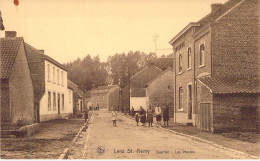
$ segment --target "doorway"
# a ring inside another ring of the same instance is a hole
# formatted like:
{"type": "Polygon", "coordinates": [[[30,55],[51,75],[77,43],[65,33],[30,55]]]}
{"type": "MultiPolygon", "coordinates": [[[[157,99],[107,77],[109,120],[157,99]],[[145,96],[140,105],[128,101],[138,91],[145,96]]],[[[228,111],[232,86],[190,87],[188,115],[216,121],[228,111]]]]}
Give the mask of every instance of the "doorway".
{"type": "Polygon", "coordinates": [[[188,119],[192,119],[192,85],[188,85],[188,119]]]}
{"type": "Polygon", "coordinates": [[[57,99],[58,103],[58,113],[60,116],[60,94],[58,94],[58,101],[57,99]]]}

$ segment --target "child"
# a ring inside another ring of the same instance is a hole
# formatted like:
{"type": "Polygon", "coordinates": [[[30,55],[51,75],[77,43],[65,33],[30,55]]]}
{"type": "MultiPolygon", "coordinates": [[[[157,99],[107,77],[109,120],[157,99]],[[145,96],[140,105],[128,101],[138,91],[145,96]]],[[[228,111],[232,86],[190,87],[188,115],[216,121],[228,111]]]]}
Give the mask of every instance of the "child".
{"type": "Polygon", "coordinates": [[[139,119],[139,114],[137,112],[135,115],[135,119],[138,127],[139,119]]]}
{"type": "Polygon", "coordinates": [[[113,109],[112,114],[112,116],[113,126],[116,127],[116,121],[117,111],[116,113],[115,109],[113,109]]]}

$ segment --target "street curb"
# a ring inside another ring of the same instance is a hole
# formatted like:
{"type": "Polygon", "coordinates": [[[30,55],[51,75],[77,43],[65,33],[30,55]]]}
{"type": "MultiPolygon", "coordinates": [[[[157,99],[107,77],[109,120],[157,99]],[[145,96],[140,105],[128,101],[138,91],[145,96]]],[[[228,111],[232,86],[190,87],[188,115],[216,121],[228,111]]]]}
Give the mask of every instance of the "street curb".
{"type": "Polygon", "coordinates": [[[201,142],[211,145],[215,147],[229,151],[233,153],[238,153],[236,154],[242,155],[246,157],[248,157],[252,159],[259,159],[259,157],[249,154],[248,154],[244,152],[239,151],[234,149],[228,148],[225,147],[217,144],[213,142],[206,140],[200,138],[185,134],[177,132],[172,130],[166,129],[160,126],[155,126],[165,131],[171,132],[177,135],[179,135],[191,138],[191,139],[201,142]]]}
{"type": "Polygon", "coordinates": [[[88,121],[89,123],[90,117],[86,122],[85,124],[84,122],[84,124],[81,128],[77,134],[72,140],[69,145],[69,148],[65,148],[62,153],[62,155],[61,153],[58,159],[67,159],[68,155],[69,155],[70,149],[74,144],[77,140],[79,136],[83,129],[87,127],[88,121]]]}
{"type": "MultiPolygon", "coordinates": [[[[170,132],[175,134],[178,135],[184,136],[200,142],[201,142],[211,145],[215,147],[229,151],[233,153],[238,153],[236,154],[242,155],[248,157],[252,159],[259,159],[259,157],[249,154],[248,154],[244,152],[239,151],[234,149],[228,148],[225,147],[217,144],[213,142],[203,139],[193,136],[185,134],[178,132],[168,129],[162,127],[158,125],[153,126],[161,129],[162,129],[162,130],[170,132]]],[[[133,120],[135,119],[130,117],[125,116],[125,117],[133,120]]]]}

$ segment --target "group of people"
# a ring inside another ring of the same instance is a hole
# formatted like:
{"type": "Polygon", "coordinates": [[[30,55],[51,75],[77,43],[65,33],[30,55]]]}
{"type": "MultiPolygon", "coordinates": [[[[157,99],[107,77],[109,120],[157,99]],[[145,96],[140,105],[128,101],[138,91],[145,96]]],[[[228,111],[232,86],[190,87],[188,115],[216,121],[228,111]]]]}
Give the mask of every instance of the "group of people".
{"type": "Polygon", "coordinates": [[[89,105],[89,110],[92,110],[90,111],[95,110],[99,110],[99,106],[94,107],[90,106],[89,105]]]}
{"type": "Polygon", "coordinates": [[[140,106],[140,112],[135,114],[134,113],[134,109],[132,106],[131,112],[131,116],[134,117],[135,117],[137,127],[140,121],[144,127],[145,126],[147,121],[149,127],[152,127],[153,125],[153,119],[155,114],[157,125],[161,125],[162,118],[163,118],[164,124],[164,125],[168,125],[169,117],[169,109],[167,105],[162,108],[164,109],[161,109],[161,107],[157,105],[153,110],[151,106],[148,107],[150,108],[146,111],[144,110],[142,106],[140,106]]]}

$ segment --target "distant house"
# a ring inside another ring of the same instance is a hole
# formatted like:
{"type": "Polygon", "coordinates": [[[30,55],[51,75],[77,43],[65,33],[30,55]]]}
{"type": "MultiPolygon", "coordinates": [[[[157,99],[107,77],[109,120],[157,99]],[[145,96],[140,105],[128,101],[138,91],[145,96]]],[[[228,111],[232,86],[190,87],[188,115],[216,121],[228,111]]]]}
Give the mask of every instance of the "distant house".
{"type": "Polygon", "coordinates": [[[92,104],[91,101],[91,91],[87,91],[86,93],[85,91],[85,106],[88,110],[92,104]]]}
{"type": "Polygon", "coordinates": [[[116,85],[112,85],[110,86],[99,86],[99,87],[92,90],[91,93],[91,101],[92,107],[98,107],[101,109],[107,109],[111,111],[114,107],[117,110],[119,110],[119,95],[120,87],[116,85]]]}
{"type": "Polygon", "coordinates": [[[259,20],[259,10],[260,4],[259,0],[229,0],[223,4],[212,4],[210,13],[197,22],[191,22],[173,38],[170,42],[174,50],[174,64],[175,116],[176,122],[195,125],[202,130],[215,132],[216,131],[237,129],[244,130],[259,130],[260,114],[260,88],[259,73],[260,69],[259,58],[260,53],[259,36],[260,29],[259,20]]]}
{"type": "Polygon", "coordinates": [[[78,87],[78,85],[69,80],[68,81],[68,87],[73,90],[73,115],[81,115],[83,111],[84,113],[85,107],[85,91],[82,89],[78,87]]]}
{"type": "Polygon", "coordinates": [[[153,80],[159,75],[162,73],[162,70],[154,65],[152,64],[151,64],[133,76],[130,80],[130,105],[131,109],[133,107],[135,111],[139,111],[141,105],[145,110],[148,108],[149,104],[148,99],[146,95],[146,88],[145,88],[148,83],[153,80]]]}
{"type": "MultiPolygon", "coordinates": [[[[144,109],[147,109],[150,104],[149,98],[147,96],[146,89],[148,83],[154,80],[161,74],[170,67],[171,69],[173,66],[173,59],[169,57],[160,57],[153,60],[149,61],[148,62],[148,66],[139,72],[134,75],[130,80],[130,86],[129,88],[129,83],[123,88],[122,89],[121,104],[121,108],[128,111],[132,107],[137,111],[139,110],[141,105],[144,109]]],[[[169,73],[168,71],[167,74],[169,73]]],[[[173,99],[172,102],[173,104],[173,99]]]]}
{"type": "Polygon", "coordinates": [[[6,37],[0,39],[1,71],[0,75],[1,79],[1,124],[16,124],[19,122],[23,124],[30,124],[37,121],[37,117],[34,111],[34,95],[33,86],[26,54],[25,49],[24,41],[22,37],[15,37],[17,32],[6,32],[6,37]]]}
{"type": "Polygon", "coordinates": [[[73,111],[69,105],[69,91],[70,91],[67,87],[67,69],[57,61],[46,55],[45,55],[43,50],[38,50],[25,42],[25,48],[28,60],[29,66],[33,83],[35,99],[34,100],[35,104],[35,108],[38,114],[38,122],[41,122],[56,119],[67,117],[71,115],[73,111]]]}
{"type": "Polygon", "coordinates": [[[158,104],[162,107],[167,105],[169,108],[170,116],[173,117],[174,109],[174,97],[173,71],[171,67],[169,67],[165,70],[154,79],[151,81],[145,86],[146,90],[146,96],[148,101],[148,105],[152,107],[153,108],[158,104]]]}

